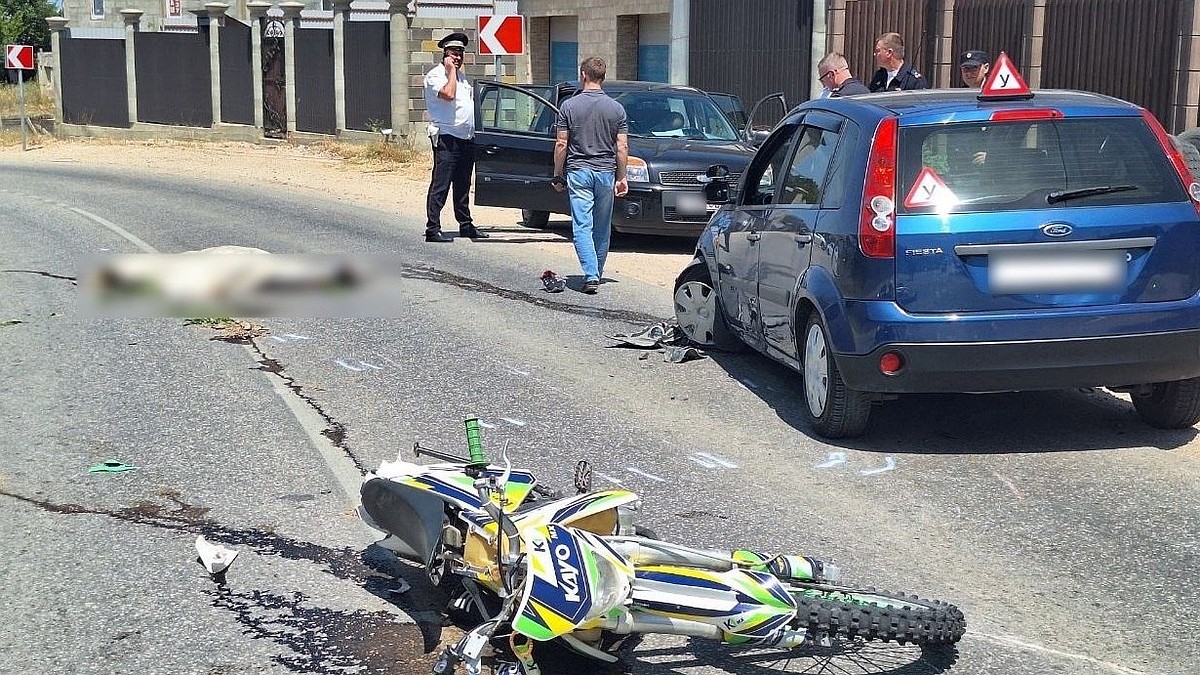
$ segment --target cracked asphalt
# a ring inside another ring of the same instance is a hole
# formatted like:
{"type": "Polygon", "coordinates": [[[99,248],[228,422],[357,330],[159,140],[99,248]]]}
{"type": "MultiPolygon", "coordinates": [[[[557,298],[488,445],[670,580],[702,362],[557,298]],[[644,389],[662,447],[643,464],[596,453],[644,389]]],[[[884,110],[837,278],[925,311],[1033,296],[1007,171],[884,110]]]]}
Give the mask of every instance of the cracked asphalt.
{"type": "MultiPolygon", "coordinates": [[[[521,245],[468,242],[433,248],[421,243],[421,224],[280,191],[63,166],[0,163],[0,521],[0,621],[6,626],[0,673],[427,673],[438,644],[459,634],[441,619],[441,599],[419,571],[377,547],[352,510],[360,474],[420,444],[453,452],[463,447],[462,418],[478,416],[491,454],[503,449],[554,487],[568,487],[576,460],[590,460],[599,485],[623,485],[643,495],[645,524],[683,544],[804,553],[836,561],[850,581],[947,599],[965,609],[970,631],[956,651],[935,653],[875,644],[847,653],[735,650],[677,638],[648,637],[619,666],[634,673],[1195,673],[1200,665],[1190,641],[1200,628],[1200,584],[1197,580],[1200,460],[1195,431],[1161,432],[1140,426],[1127,401],[1102,391],[902,398],[878,411],[870,437],[836,447],[813,438],[800,420],[798,378],[758,356],[719,354],[677,366],[618,347],[604,337],[669,317],[670,297],[661,289],[619,278],[595,296],[541,293],[539,272],[552,265],[521,245]],[[137,252],[140,247],[95,216],[165,254],[222,245],[254,246],[278,253],[385,254],[403,262],[394,319],[258,319],[270,333],[236,343],[211,339],[215,331],[174,319],[97,319],[80,314],[73,280],[90,256],[137,252]],[[198,566],[192,542],[199,535],[242,551],[221,584],[198,566]],[[87,467],[111,457],[140,468],[120,474],[87,474],[87,467]]],[[[580,670],[554,662],[546,674],[580,670]]]]}

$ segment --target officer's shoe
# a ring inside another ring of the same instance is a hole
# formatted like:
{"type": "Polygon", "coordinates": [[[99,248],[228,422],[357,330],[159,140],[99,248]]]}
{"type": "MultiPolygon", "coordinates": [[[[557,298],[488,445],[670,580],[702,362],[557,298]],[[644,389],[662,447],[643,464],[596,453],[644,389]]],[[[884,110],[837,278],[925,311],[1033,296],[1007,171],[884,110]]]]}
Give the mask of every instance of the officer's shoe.
{"type": "Polygon", "coordinates": [[[454,237],[445,234],[440,231],[437,231],[432,233],[426,233],[425,238],[425,242],[445,243],[454,241],[454,237]]]}
{"type": "Polygon", "coordinates": [[[469,238],[473,240],[490,238],[489,234],[481,231],[472,226],[472,227],[460,229],[459,236],[469,238]]]}

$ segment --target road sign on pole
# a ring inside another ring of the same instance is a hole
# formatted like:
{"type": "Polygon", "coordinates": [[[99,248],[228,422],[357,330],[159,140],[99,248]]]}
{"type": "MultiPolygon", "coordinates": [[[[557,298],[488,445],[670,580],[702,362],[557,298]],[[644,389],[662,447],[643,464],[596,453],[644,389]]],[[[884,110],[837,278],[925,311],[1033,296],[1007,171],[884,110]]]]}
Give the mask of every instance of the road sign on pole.
{"type": "Polygon", "coordinates": [[[517,55],[525,53],[525,17],[521,15],[478,15],[478,53],[482,55],[517,55]]]}
{"type": "Polygon", "coordinates": [[[34,69],[34,51],[32,46],[28,45],[6,45],[6,63],[5,67],[8,69],[29,70],[34,69]]]}

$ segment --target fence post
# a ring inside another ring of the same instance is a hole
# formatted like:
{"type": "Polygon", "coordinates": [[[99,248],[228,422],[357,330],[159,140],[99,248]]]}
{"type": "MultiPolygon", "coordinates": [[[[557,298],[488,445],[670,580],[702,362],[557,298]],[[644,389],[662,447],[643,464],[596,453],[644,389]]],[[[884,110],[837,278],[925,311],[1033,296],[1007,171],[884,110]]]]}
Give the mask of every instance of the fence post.
{"type": "Polygon", "coordinates": [[[390,26],[389,30],[390,50],[391,123],[394,135],[408,141],[410,134],[410,87],[412,78],[409,73],[411,61],[411,49],[409,43],[410,31],[416,12],[416,0],[388,0],[389,6],[390,26]]]}
{"type": "Polygon", "coordinates": [[[346,129],[345,63],[345,26],[350,10],[351,0],[332,0],[333,6],[333,46],[335,113],[336,129],[338,133],[346,129]]]}
{"type": "Polygon", "coordinates": [[[63,104],[63,96],[62,79],[63,75],[62,62],[62,45],[61,38],[62,34],[67,28],[68,20],[60,15],[46,18],[51,32],[51,48],[54,55],[54,65],[53,82],[55,98],[55,105],[56,123],[65,124],[63,104]]]}
{"type": "Polygon", "coordinates": [[[205,4],[208,18],[209,43],[210,49],[210,74],[212,109],[212,128],[217,127],[221,121],[221,88],[220,65],[220,27],[224,22],[229,5],[221,2],[210,2],[205,4]]]}
{"type": "Polygon", "coordinates": [[[285,15],[285,89],[288,109],[287,130],[289,134],[297,131],[297,120],[298,116],[295,67],[296,63],[296,32],[299,27],[301,11],[306,7],[302,2],[290,1],[279,4],[285,15]]]}
{"type": "Polygon", "coordinates": [[[253,90],[254,124],[257,129],[261,130],[264,126],[263,97],[262,32],[263,28],[262,21],[272,4],[263,0],[253,0],[245,4],[252,22],[251,31],[251,49],[253,90]]]}
{"type": "Polygon", "coordinates": [[[1026,42],[1026,49],[1028,53],[1028,71],[1027,84],[1032,89],[1041,89],[1043,49],[1043,39],[1045,27],[1045,16],[1047,0],[1032,0],[1030,11],[1028,36],[1026,42]]]}
{"type": "Polygon", "coordinates": [[[144,11],[137,9],[121,9],[120,13],[125,25],[125,47],[127,87],[127,103],[129,120],[131,127],[138,123],[135,44],[135,36],[139,29],[140,21],[144,11]]]}

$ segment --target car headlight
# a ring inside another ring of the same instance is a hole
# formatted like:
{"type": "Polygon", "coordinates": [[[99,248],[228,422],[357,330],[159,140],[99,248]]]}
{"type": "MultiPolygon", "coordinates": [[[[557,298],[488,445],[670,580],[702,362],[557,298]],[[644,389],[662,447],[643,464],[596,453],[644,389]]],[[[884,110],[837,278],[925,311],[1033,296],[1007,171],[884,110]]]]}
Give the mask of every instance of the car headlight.
{"type": "Polygon", "coordinates": [[[643,159],[633,156],[629,156],[627,160],[626,177],[629,182],[650,182],[649,170],[647,164],[643,159]]]}

